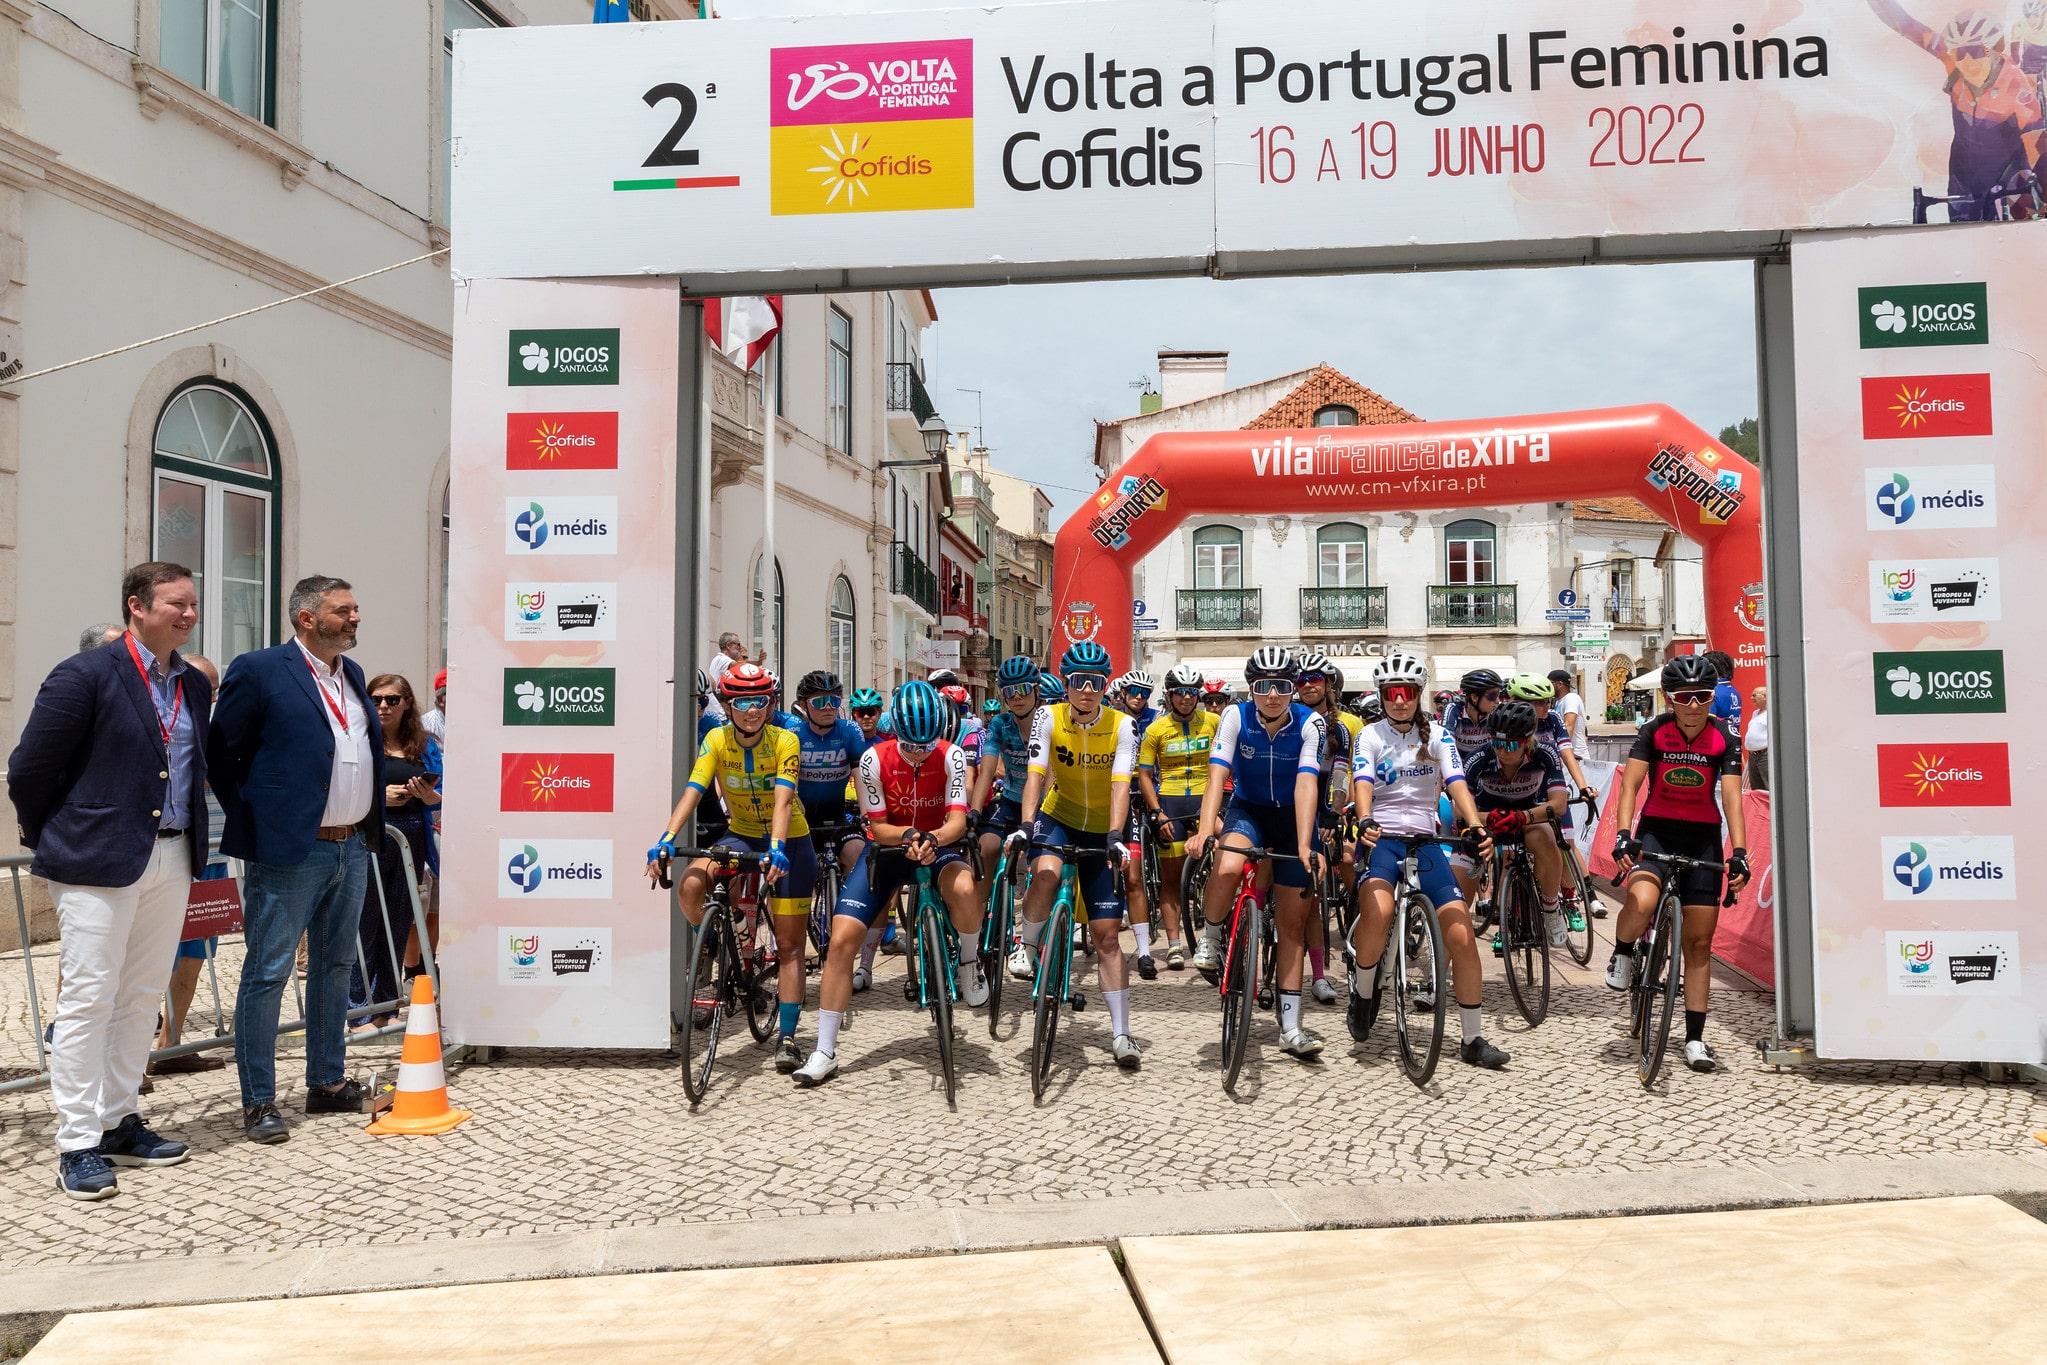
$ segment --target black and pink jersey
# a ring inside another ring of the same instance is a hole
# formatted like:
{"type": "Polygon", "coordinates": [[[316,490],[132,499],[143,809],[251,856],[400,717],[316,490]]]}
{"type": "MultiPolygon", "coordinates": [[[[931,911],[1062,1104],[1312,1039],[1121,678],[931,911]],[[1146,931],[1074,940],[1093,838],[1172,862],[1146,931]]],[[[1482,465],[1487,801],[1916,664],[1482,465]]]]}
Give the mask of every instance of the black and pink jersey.
{"type": "Polygon", "coordinates": [[[1723,720],[1711,717],[1697,736],[1687,740],[1673,713],[1665,712],[1641,726],[1628,758],[1648,764],[1647,796],[1639,812],[1643,817],[1718,824],[1722,817],[1718,802],[1720,778],[1740,775],[1740,744],[1723,720]]]}

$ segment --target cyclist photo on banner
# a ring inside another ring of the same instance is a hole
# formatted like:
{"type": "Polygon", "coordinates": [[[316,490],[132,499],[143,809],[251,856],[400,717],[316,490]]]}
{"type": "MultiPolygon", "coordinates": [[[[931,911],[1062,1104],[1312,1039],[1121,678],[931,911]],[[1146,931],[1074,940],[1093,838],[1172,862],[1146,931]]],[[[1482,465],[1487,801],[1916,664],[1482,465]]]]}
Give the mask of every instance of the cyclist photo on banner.
{"type": "MultiPolygon", "coordinates": [[[[1130,855],[1122,836],[1128,821],[1130,785],[1137,743],[1129,714],[1103,705],[1111,663],[1107,649],[1088,640],[1070,645],[1059,663],[1066,699],[1040,707],[1033,720],[1027,778],[1019,815],[1024,827],[1006,836],[1005,851],[1019,859],[1032,844],[1076,851],[1080,894],[1085,903],[1105,1000],[1111,1017],[1111,1052],[1120,1068],[1135,1070],[1143,1056],[1131,1033],[1128,970],[1119,935],[1124,903],[1119,892],[1130,855]]],[[[1008,965],[1013,978],[1030,981],[1036,973],[1043,935],[1061,879],[1062,860],[1054,853],[1034,859],[1018,945],[1008,965]]]]}
{"type": "Polygon", "coordinates": [[[859,760],[856,782],[868,832],[860,857],[840,894],[821,983],[817,1048],[794,1075],[798,1085],[816,1086],[839,1071],[838,1038],[853,989],[853,977],[867,933],[899,891],[916,880],[920,869],[930,869],[955,933],[960,999],[971,1008],[987,1002],[988,989],[980,977],[977,954],[982,912],[975,897],[971,870],[958,845],[967,835],[967,768],[963,749],[944,737],[957,729],[957,710],[924,681],[911,681],[899,688],[891,708],[892,734],[867,749],[859,760]]]}
{"type": "MultiPolygon", "coordinates": [[[[1136,966],[1141,979],[1156,980],[1158,970],[1151,952],[1151,909],[1143,882],[1140,860],[1133,855],[1125,869],[1125,901],[1137,948],[1136,966]]],[[[1150,703],[1156,686],[1152,675],[1141,669],[1133,669],[1111,684],[1109,702],[1130,716],[1133,731],[1141,746],[1142,736],[1161,712],[1150,703]]],[[[1124,834],[1125,844],[1135,852],[1141,841],[1140,820],[1144,813],[1143,804],[1132,799],[1124,834]]]]}
{"type": "MultiPolygon", "coordinates": [[[[658,881],[675,855],[676,838],[714,784],[726,807],[728,830],[709,846],[767,855],[762,898],[770,907],[779,960],[777,1067],[786,1074],[801,1061],[794,1040],[806,987],[805,946],[817,861],[802,808],[795,798],[802,765],[798,735],[768,722],[776,685],[773,676],[752,663],[739,663],[722,671],[716,687],[729,720],[704,738],[686,786],[659,840],[649,852],[646,875],[658,881]]],[[[701,857],[689,863],[678,883],[678,899],[692,930],[701,924],[714,863],[701,857]]]]}
{"type": "MultiPolygon", "coordinates": [[[[1419,658],[1396,652],[1375,667],[1373,680],[1385,717],[1361,731],[1352,760],[1362,871],[1360,908],[1352,944],[1359,966],[1352,978],[1346,1020],[1353,1040],[1366,1040],[1379,1007],[1376,970],[1394,914],[1394,894],[1405,858],[1413,855],[1421,889],[1433,905],[1451,963],[1452,985],[1463,1037],[1460,1056],[1468,1064],[1494,1069],[1505,1066],[1510,1056],[1484,1038],[1482,1020],[1483,973],[1472,921],[1438,828],[1438,799],[1447,796],[1470,854],[1483,859],[1493,850],[1465,777],[1459,747],[1446,728],[1434,729],[1420,707],[1428,673],[1419,658]]],[[[1455,713],[1476,679],[1488,714],[1498,702],[1499,676],[1487,670],[1465,676],[1466,694],[1448,707],[1455,713]]],[[[1488,748],[1492,731],[1481,728],[1488,748]]]]}
{"type": "Polygon", "coordinates": [[[1703,1037],[1710,995],[1711,949],[1721,903],[1721,875],[1702,868],[1675,869],[1659,858],[1670,855],[1715,864],[1722,862],[1722,819],[1733,851],[1725,856],[1727,892],[1738,892],[1749,880],[1738,739],[1726,722],[1710,714],[1719,674],[1703,655],[1677,655],[1664,664],[1659,682],[1673,709],[1649,720],[1638,731],[1615,798],[1618,834],[1612,855],[1625,890],[1625,903],[1615,922],[1615,950],[1605,979],[1610,988],[1626,991],[1637,943],[1673,875],[1682,901],[1682,944],[1686,1064],[1696,1072],[1715,1070],[1716,1056],[1703,1037]]]}
{"type": "MultiPolygon", "coordinates": [[[[2037,194],[2041,176],[2047,175],[2047,153],[2043,153],[2043,118],[2040,87],[1996,18],[1981,9],[1963,10],[1937,31],[1911,16],[1897,0],[1867,0],[1877,19],[1940,61],[1945,74],[1942,89],[1950,101],[1954,136],[1948,154],[1949,222],[1977,221],[1996,213],[1995,197],[2026,188],[2037,194]]],[[[2042,26],[2037,10],[2029,4],[2023,16],[2034,45],[2040,40],[2042,26]]],[[[2034,204],[2021,198],[2012,216],[2033,217],[2034,204]]],[[[2036,63],[2044,59],[2035,45],[2024,50],[2036,63]]]]}
{"type": "Polygon", "coordinates": [[[1198,829],[1186,845],[1187,857],[1198,859],[1212,840],[1218,847],[1205,895],[1203,935],[1193,965],[1213,979],[1223,966],[1225,921],[1242,877],[1248,849],[1279,855],[1270,861],[1277,946],[1275,973],[1283,1051],[1305,1062],[1319,1054],[1325,1044],[1301,1023],[1301,988],[1305,935],[1311,902],[1307,888],[1320,877],[1319,778],[1327,734],[1325,718],[1296,700],[1297,674],[1293,652],[1270,644],[1251,654],[1244,671],[1253,698],[1223,711],[1211,752],[1209,787],[1203,798],[1198,829]],[[1234,783],[1225,808],[1222,777],[1234,783]]]}
{"type": "MultiPolygon", "coordinates": [[[[1218,724],[1217,717],[1201,706],[1203,683],[1200,672],[1183,663],[1168,672],[1165,681],[1167,706],[1143,731],[1139,744],[1137,779],[1146,816],[1158,848],[1161,915],[1167,939],[1167,969],[1183,971],[1186,959],[1183,935],[1182,877],[1185,859],[1185,843],[1196,827],[1208,782],[1210,755],[1218,724]]],[[[1146,975],[1145,943],[1140,939],[1140,975],[1146,975]]]]}

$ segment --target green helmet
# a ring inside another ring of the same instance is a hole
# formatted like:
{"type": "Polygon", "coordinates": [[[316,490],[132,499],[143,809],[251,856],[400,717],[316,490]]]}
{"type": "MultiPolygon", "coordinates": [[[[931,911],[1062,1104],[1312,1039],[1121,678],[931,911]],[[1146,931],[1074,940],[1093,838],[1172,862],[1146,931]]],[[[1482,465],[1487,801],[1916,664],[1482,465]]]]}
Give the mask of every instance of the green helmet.
{"type": "Polygon", "coordinates": [[[1522,672],[1514,675],[1508,683],[1507,690],[1510,698],[1523,702],[1552,701],[1555,696],[1555,686],[1546,678],[1532,673],[1522,672]]]}

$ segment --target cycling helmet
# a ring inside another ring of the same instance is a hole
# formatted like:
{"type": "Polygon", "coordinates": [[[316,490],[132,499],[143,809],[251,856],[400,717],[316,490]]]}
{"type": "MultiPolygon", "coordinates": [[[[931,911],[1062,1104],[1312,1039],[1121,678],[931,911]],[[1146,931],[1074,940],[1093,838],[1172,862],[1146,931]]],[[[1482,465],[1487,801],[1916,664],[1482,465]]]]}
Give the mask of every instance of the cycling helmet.
{"type": "Polygon", "coordinates": [[[1003,662],[997,672],[997,685],[1006,686],[1034,683],[1038,677],[1038,669],[1028,657],[1018,654],[1010,657],[1003,662]]]}
{"type": "Polygon", "coordinates": [[[813,670],[802,677],[797,684],[796,695],[798,702],[802,703],[815,696],[837,696],[842,692],[841,682],[837,675],[825,670],[813,670]]]}
{"type": "Polygon", "coordinates": [[[999,699],[991,698],[983,703],[982,710],[985,715],[992,716],[1002,710],[1002,703],[999,699]]]}
{"type": "Polygon", "coordinates": [[[1407,685],[1415,687],[1418,691],[1426,686],[1428,676],[1426,668],[1419,659],[1410,654],[1399,652],[1387,656],[1374,667],[1372,680],[1375,693],[1389,685],[1407,685]]]}
{"type": "Polygon", "coordinates": [[[1327,689],[1332,696],[1340,696],[1345,686],[1345,678],[1341,669],[1332,664],[1327,670],[1326,681],[1327,689]]]}
{"type": "Polygon", "coordinates": [[[720,677],[717,688],[719,696],[724,699],[756,697],[772,697],[777,689],[773,676],[755,664],[741,661],[727,668],[720,677]]]}
{"type": "Polygon", "coordinates": [[[1168,688],[1199,688],[1206,689],[1201,672],[1187,664],[1183,663],[1176,666],[1166,674],[1165,683],[1168,688]]]}
{"type": "Polygon", "coordinates": [[[884,698],[875,689],[863,687],[855,691],[848,700],[849,710],[881,709],[885,704],[884,698]]]}
{"type": "Polygon", "coordinates": [[[1041,702],[1048,705],[1060,702],[1065,699],[1065,689],[1063,681],[1053,673],[1046,671],[1039,674],[1038,689],[1041,702]]]}
{"type": "Polygon", "coordinates": [[[1259,648],[1247,660],[1245,668],[1246,683],[1275,678],[1284,679],[1291,682],[1296,678],[1296,668],[1294,656],[1290,650],[1279,646],[1267,645],[1259,648]]]}
{"type": "Polygon", "coordinates": [[[960,680],[954,670],[947,668],[941,668],[927,674],[925,681],[935,689],[958,684],[960,680]]]}
{"type": "Polygon", "coordinates": [[[924,681],[914,680],[903,685],[898,691],[890,709],[893,732],[899,741],[916,746],[930,746],[951,731],[957,721],[953,709],[942,701],[938,692],[924,681]]]}
{"type": "Polygon", "coordinates": [[[1132,669],[1123,676],[1122,685],[1126,688],[1134,687],[1148,692],[1156,690],[1155,678],[1148,671],[1141,669],[1132,669]]]}
{"type": "Polygon", "coordinates": [[[1090,640],[1073,643],[1065,652],[1060,661],[1059,672],[1062,678],[1077,673],[1092,673],[1108,677],[1112,664],[1108,651],[1102,646],[1090,640]]]}
{"type": "Polygon", "coordinates": [[[1503,688],[1505,683],[1500,674],[1491,669],[1481,668],[1465,673],[1460,681],[1460,690],[1466,693],[1475,694],[1503,688]]]}
{"type": "Polygon", "coordinates": [[[1104,690],[1104,696],[1113,699],[1119,696],[1124,688],[1128,677],[1127,673],[1118,675],[1109,680],[1104,690]]]}
{"type": "Polygon", "coordinates": [[[957,709],[970,710],[972,705],[971,694],[964,686],[957,684],[949,684],[935,689],[938,694],[957,709]]]}
{"type": "Polygon", "coordinates": [[[1219,696],[1228,697],[1229,687],[1226,681],[1220,678],[1206,680],[1202,685],[1203,694],[1208,697],[1219,696]]]}
{"type": "Polygon", "coordinates": [[[1965,47],[1978,46],[1989,48],[2004,42],[2003,28],[1994,17],[1980,10],[1966,10],[1952,18],[1942,31],[1941,40],[1950,53],[1965,47]]]}
{"type": "Polygon", "coordinates": [[[1376,691],[1369,691],[1362,694],[1354,707],[1355,713],[1367,724],[1372,724],[1384,718],[1384,707],[1376,691]]]}
{"type": "Polygon", "coordinates": [[[1496,708],[1486,719],[1487,728],[1495,737],[1519,740],[1533,733],[1537,723],[1537,718],[1533,707],[1524,701],[1509,700],[1496,708]]]}
{"type": "Polygon", "coordinates": [[[1552,701],[1555,697],[1555,688],[1547,679],[1531,673],[1516,673],[1508,683],[1507,689],[1510,698],[1523,702],[1552,701]]]}
{"type": "Polygon", "coordinates": [[[1307,647],[1295,653],[1294,662],[1297,675],[1320,674],[1326,678],[1330,671],[1331,666],[1327,658],[1318,651],[1307,647]]]}
{"type": "Polygon", "coordinates": [[[1681,654],[1673,657],[1662,666],[1660,684],[1665,692],[1696,689],[1714,689],[1719,681],[1718,672],[1702,654],[1681,654]]]}
{"type": "Polygon", "coordinates": [[[710,693],[712,685],[710,677],[704,669],[699,668],[695,671],[694,682],[694,691],[700,698],[710,693]]]}

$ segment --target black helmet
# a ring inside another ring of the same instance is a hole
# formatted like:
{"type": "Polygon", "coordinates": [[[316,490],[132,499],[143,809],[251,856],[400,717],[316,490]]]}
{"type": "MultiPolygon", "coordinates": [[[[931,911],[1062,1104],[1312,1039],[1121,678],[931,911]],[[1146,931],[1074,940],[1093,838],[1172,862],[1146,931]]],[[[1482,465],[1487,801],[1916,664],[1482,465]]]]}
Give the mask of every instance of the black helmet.
{"type": "Polygon", "coordinates": [[[1666,692],[1697,689],[1713,689],[1719,681],[1718,672],[1705,656],[1697,654],[1681,654],[1673,657],[1663,665],[1660,680],[1661,689],[1666,692]]]}
{"type": "Polygon", "coordinates": [[[1479,694],[1489,691],[1503,689],[1505,685],[1503,678],[1498,672],[1488,668],[1481,668],[1465,673],[1460,682],[1460,688],[1464,693],[1479,694]]]}
{"type": "Polygon", "coordinates": [[[1517,740],[1522,739],[1534,732],[1538,720],[1533,706],[1525,702],[1511,700],[1502,703],[1489,714],[1486,721],[1488,729],[1494,737],[1517,740]]]}
{"type": "Polygon", "coordinates": [[[1361,695],[1354,708],[1357,715],[1367,724],[1373,724],[1384,718],[1384,709],[1382,701],[1376,691],[1367,691],[1361,695]]]}
{"type": "Polygon", "coordinates": [[[800,704],[815,696],[838,696],[842,691],[840,679],[835,674],[825,670],[812,670],[804,675],[797,684],[796,697],[800,704]]]}

